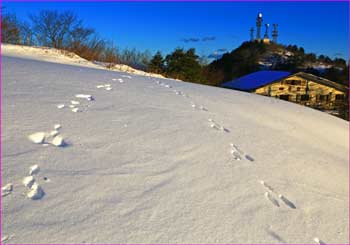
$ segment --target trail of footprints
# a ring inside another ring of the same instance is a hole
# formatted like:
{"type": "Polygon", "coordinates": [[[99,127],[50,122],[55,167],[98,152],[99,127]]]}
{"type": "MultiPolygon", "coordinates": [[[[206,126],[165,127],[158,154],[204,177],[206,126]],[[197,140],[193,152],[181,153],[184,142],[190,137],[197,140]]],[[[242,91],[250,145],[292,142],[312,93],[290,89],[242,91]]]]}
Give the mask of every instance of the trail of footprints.
{"type": "Polygon", "coordinates": [[[56,107],[59,109],[69,108],[71,111],[75,113],[80,112],[82,111],[81,107],[88,107],[88,105],[86,105],[82,102],[87,101],[92,101],[95,99],[91,96],[93,95],[85,94],[77,94],[74,96],[76,97],[71,100],[70,99],[70,104],[58,104],[56,107]]]}
{"type": "MultiPolygon", "coordinates": [[[[276,193],[273,188],[264,181],[261,180],[260,183],[265,187],[266,191],[264,194],[265,199],[271,203],[275,207],[281,207],[282,204],[286,206],[291,209],[297,209],[294,203],[288,199],[285,195],[276,193]]],[[[248,160],[246,161],[254,162],[255,160],[253,157],[245,152],[236,145],[230,142],[230,153],[234,160],[237,161],[248,160]]],[[[222,125],[215,121],[211,118],[208,119],[210,128],[224,133],[228,133],[231,131],[222,125]]],[[[191,107],[195,110],[203,111],[207,112],[208,109],[201,105],[197,104],[190,100],[191,107]]],[[[160,86],[171,90],[172,86],[171,86],[156,79],[155,83],[160,86]]],[[[173,91],[176,95],[185,97],[186,98],[190,98],[188,95],[181,91],[174,89],[173,91]]],[[[318,238],[314,238],[314,242],[318,244],[326,244],[318,238]]]]}
{"type": "MultiPolygon", "coordinates": [[[[29,140],[37,144],[42,144],[43,146],[52,145],[58,147],[62,147],[66,145],[64,138],[60,134],[61,125],[55,123],[53,131],[48,132],[40,132],[34,133],[28,136],[29,140]]],[[[27,191],[26,196],[32,200],[39,200],[46,194],[35,178],[39,173],[41,168],[36,164],[30,167],[29,171],[29,175],[23,178],[22,183],[26,188],[27,191]]],[[[280,207],[280,202],[292,209],[296,209],[295,204],[282,194],[277,194],[273,188],[261,179],[260,183],[266,190],[264,196],[273,206],[280,207]]],[[[72,112],[81,112],[80,107],[82,104],[81,100],[93,101],[94,99],[91,95],[85,94],[76,94],[74,100],[71,100],[69,105],[63,104],[56,105],[59,110],[67,107],[71,109],[72,112]]],[[[237,146],[230,142],[230,153],[235,161],[247,160],[253,163],[254,158],[247,154],[237,146]]],[[[212,119],[210,117],[208,120],[210,128],[226,133],[231,132],[229,130],[212,119]]],[[[4,197],[11,194],[13,190],[13,184],[9,183],[2,187],[2,197],[4,197]]],[[[190,100],[191,107],[195,110],[207,112],[209,110],[202,105],[199,105],[190,100]]],[[[101,84],[96,86],[97,89],[104,89],[107,91],[113,90],[111,84],[101,84]]],[[[177,95],[186,98],[190,98],[188,95],[181,91],[175,89],[171,90],[177,95]]],[[[168,89],[172,89],[171,85],[156,80],[155,83],[160,86],[168,89]]],[[[326,244],[317,237],[313,240],[318,244],[326,244]]],[[[120,78],[113,78],[112,81],[117,81],[124,84],[124,80],[120,78]]],[[[5,241],[9,239],[9,236],[3,236],[1,242],[5,241]]],[[[125,78],[132,79],[132,77],[127,75],[120,75],[125,78]]],[[[50,181],[47,177],[43,177],[44,181],[48,182],[50,181]]]]}
{"type": "MultiPolygon", "coordinates": [[[[28,136],[28,138],[32,143],[39,144],[43,146],[47,146],[51,145],[57,147],[64,147],[68,145],[63,136],[62,137],[60,131],[62,127],[60,124],[55,124],[52,130],[36,132],[28,136]]],[[[46,194],[41,186],[37,181],[35,177],[40,171],[40,168],[38,164],[32,165],[29,170],[29,175],[23,178],[22,183],[27,189],[26,195],[29,199],[36,200],[40,199],[46,194]]],[[[81,112],[81,108],[86,106],[83,102],[90,102],[95,100],[93,96],[88,94],[75,94],[74,98],[70,100],[70,103],[62,104],[58,104],[56,107],[59,109],[69,108],[74,113],[81,112]]],[[[14,185],[12,183],[8,183],[2,187],[1,192],[1,196],[5,197],[9,195],[13,192],[14,185]]],[[[108,91],[112,90],[111,84],[104,84],[102,85],[97,85],[96,88],[103,88],[108,91]]],[[[120,83],[124,83],[124,80],[121,78],[113,78],[112,81],[117,81],[120,83]]],[[[120,75],[125,78],[132,79],[132,77],[128,75],[120,75]]],[[[50,182],[50,180],[46,177],[42,177],[45,182],[50,182]]],[[[8,240],[9,236],[2,237],[2,241],[8,240]]],[[[127,127],[126,123],[124,126],[127,127]]]]}

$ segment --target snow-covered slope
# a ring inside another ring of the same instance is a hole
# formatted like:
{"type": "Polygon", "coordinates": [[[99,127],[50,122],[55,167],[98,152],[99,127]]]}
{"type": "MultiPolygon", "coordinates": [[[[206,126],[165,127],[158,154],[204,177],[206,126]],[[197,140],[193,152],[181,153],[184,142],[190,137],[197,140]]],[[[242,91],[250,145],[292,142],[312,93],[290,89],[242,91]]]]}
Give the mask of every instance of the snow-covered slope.
{"type": "Polygon", "coordinates": [[[124,72],[130,73],[138,75],[148,76],[155,77],[164,78],[161,74],[149,73],[139,70],[133,68],[129,66],[122,64],[114,64],[99,62],[91,62],[71,52],[47,47],[25,46],[21,45],[5,44],[1,44],[1,54],[9,56],[23,58],[32,59],[62,64],[66,64],[101,69],[106,69],[124,72]]]}
{"type": "Polygon", "coordinates": [[[348,122],[309,108],[267,97],[171,80],[166,80],[96,69],[29,60],[4,56],[2,60],[2,186],[9,184],[2,192],[2,238],[5,243],[310,243],[349,243],[348,168],[348,122]],[[34,133],[55,131],[67,144],[60,147],[52,145],[53,136],[48,136],[42,144],[35,144],[27,138],[34,133]],[[30,172],[35,180],[36,186],[27,178],[25,185],[21,182],[30,172]],[[88,96],[77,98],[77,94],[91,95],[94,100],[87,100],[88,96]],[[74,104],[77,113],[67,106],[74,104]],[[61,110],[56,107],[61,104],[66,105],[61,110]]]}

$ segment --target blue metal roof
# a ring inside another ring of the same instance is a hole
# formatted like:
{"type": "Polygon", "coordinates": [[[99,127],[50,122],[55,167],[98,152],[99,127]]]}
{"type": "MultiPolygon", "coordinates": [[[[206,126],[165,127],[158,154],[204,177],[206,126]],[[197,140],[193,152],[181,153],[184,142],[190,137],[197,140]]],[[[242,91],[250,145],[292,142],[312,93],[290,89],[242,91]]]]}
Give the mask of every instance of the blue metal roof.
{"type": "Polygon", "coordinates": [[[284,78],[292,74],[290,72],[282,71],[258,71],[239,78],[238,79],[223,83],[221,87],[229,88],[246,91],[252,90],[263,86],[284,78]]]}

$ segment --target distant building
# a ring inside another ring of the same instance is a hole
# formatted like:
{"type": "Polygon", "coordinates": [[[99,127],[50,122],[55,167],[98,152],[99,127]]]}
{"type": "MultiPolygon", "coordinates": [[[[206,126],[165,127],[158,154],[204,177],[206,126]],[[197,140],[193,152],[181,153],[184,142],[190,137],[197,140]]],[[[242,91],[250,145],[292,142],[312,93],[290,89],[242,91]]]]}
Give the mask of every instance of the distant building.
{"type": "Polygon", "coordinates": [[[349,88],[324,78],[303,72],[293,73],[282,71],[258,71],[228,82],[222,84],[222,87],[238,90],[245,91],[267,96],[274,97],[284,100],[294,102],[303,105],[329,112],[333,114],[346,113],[349,88]]]}

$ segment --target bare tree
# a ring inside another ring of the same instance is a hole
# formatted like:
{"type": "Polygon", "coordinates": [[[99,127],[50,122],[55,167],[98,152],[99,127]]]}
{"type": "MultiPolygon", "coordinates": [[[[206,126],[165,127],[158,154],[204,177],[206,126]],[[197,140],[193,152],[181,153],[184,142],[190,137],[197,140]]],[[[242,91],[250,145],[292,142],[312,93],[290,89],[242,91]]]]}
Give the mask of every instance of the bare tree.
{"type": "Polygon", "coordinates": [[[87,43],[88,42],[91,35],[95,33],[94,29],[90,28],[84,28],[80,23],[72,29],[69,34],[70,36],[69,47],[70,51],[75,52],[79,52],[83,45],[87,43]]]}
{"type": "Polygon", "coordinates": [[[152,57],[150,52],[147,50],[143,52],[138,51],[134,48],[132,49],[126,49],[119,53],[118,56],[120,63],[128,65],[134,68],[143,70],[147,70],[148,66],[149,63],[152,57]]]}
{"type": "Polygon", "coordinates": [[[120,62],[118,55],[118,50],[114,44],[112,43],[106,43],[106,46],[104,50],[103,55],[102,61],[109,63],[112,65],[120,62]]]}
{"type": "Polygon", "coordinates": [[[33,36],[33,32],[30,26],[27,22],[23,22],[21,23],[20,24],[20,36],[21,44],[29,46],[32,46],[34,43],[33,36]]]}
{"type": "Polygon", "coordinates": [[[16,17],[14,14],[5,14],[1,16],[1,27],[2,40],[0,40],[4,43],[8,43],[17,44],[20,42],[20,27],[16,17]]]}
{"type": "Polygon", "coordinates": [[[31,14],[30,18],[33,24],[33,30],[39,44],[56,48],[61,49],[67,46],[69,41],[69,36],[72,31],[75,28],[80,25],[80,22],[75,14],[69,11],[67,11],[60,13],[56,11],[46,10],[41,10],[37,15],[31,14]]]}

